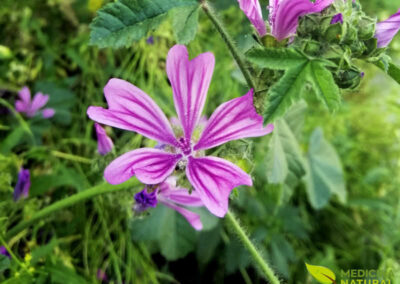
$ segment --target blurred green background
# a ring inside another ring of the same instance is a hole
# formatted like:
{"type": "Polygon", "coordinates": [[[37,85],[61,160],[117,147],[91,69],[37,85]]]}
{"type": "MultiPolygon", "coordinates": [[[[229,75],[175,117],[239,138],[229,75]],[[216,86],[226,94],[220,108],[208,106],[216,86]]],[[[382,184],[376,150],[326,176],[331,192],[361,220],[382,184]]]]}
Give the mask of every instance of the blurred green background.
{"type": "MultiPolygon", "coordinates": [[[[245,153],[238,161],[251,172],[255,182],[255,187],[235,190],[230,205],[237,214],[260,250],[280,277],[288,283],[316,283],[305,270],[305,262],[328,267],[335,271],[350,269],[379,269],[391,276],[392,283],[400,283],[400,159],[400,86],[373,65],[361,65],[366,75],[360,89],[343,94],[343,105],[337,113],[331,114],[317,103],[299,104],[285,117],[285,124],[299,143],[299,150],[306,159],[317,159],[312,152],[322,145],[333,145],[341,161],[348,201],[342,203],[333,192],[321,193],[325,201],[316,206],[310,203],[310,193],[289,166],[289,178],[282,184],[273,184],[267,175],[270,164],[268,153],[272,135],[223,147],[224,155],[236,160],[235,152],[245,153]]],[[[32,91],[41,91],[50,95],[50,105],[57,110],[52,120],[35,119],[27,120],[31,135],[26,130],[24,124],[11,115],[5,104],[0,105],[0,232],[4,234],[8,229],[40,208],[102,182],[102,170],[117,154],[102,157],[97,154],[93,123],[85,114],[89,105],[106,106],[102,90],[109,79],[115,77],[127,80],[148,93],[170,117],[175,115],[170,88],[165,71],[165,60],[168,50],[176,43],[169,21],[152,34],[154,44],[141,40],[130,47],[117,50],[89,47],[89,25],[99,7],[107,2],[99,0],[2,0],[0,7],[0,98],[13,106],[19,89],[27,84],[32,91]],[[14,203],[12,196],[19,166],[31,169],[32,185],[29,199],[14,203]]],[[[13,237],[9,244],[18,258],[10,262],[4,258],[0,262],[0,282],[5,283],[100,283],[97,274],[99,269],[107,274],[108,281],[116,283],[116,273],[120,273],[125,283],[265,283],[252,264],[247,253],[222,221],[203,212],[205,230],[197,233],[176,213],[160,206],[148,214],[139,216],[132,212],[133,194],[137,189],[126,191],[102,196],[62,211],[13,237]]],[[[206,17],[201,14],[198,35],[188,46],[191,56],[207,51],[215,53],[216,65],[206,105],[207,116],[221,103],[246,93],[247,89],[226,47],[206,17]]],[[[240,48],[246,47],[251,29],[235,0],[214,1],[240,48]]],[[[118,155],[148,142],[134,133],[108,128],[118,155]]],[[[395,12],[400,4],[390,0],[361,0],[364,10],[382,20],[395,12]]],[[[391,43],[391,56],[400,63],[400,36],[391,43]]]]}

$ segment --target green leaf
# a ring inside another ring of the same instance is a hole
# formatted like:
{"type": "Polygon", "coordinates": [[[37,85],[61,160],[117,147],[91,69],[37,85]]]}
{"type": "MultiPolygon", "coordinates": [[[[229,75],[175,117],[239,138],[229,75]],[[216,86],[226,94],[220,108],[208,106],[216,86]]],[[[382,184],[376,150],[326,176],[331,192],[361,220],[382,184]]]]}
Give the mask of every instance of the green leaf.
{"type": "Polygon", "coordinates": [[[299,143],[285,120],[283,119],[278,119],[274,124],[275,127],[266,159],[267,161],[267,175],[269,183],[278,184],[283,184],[290,173],[300,178],[305,174],[305,167],[299,143]]]}
{"type": "Polygon", "coordinates": [[[139,241],[156,241],[161,252],[168,260],[175,260],[184,256],[195,249],[196,239],[197,239],[196,232],[183,217],[178,214],[173,210],[164,206],[156,206],[158,207],[151,211],[151,215],[145,218],[133,220],[131,223],[131,234],[133,239],[139,241]]]}
{"type": "Polygon", "coordinates": [[[310,265],[306,263],[306,267],[309,272],[319,283],[324,284],[331,284],[335,283],[336,277],[334,273],[329,269],[325,267],[321,266],[310,265]]]}
{"type": "Polygon", "coordinates": [[[10,260],[7,256],[0,254],[0,273],[5,270],[9,268],[10,266],[10,260]]]}
{"type": "Polygon", "coordinates": [[[313,88],[316,93],[318,99],[327,107],[332,111],[336,110],[339,108],[341,101],[341,97],[339,87],[337,86],[331,73],[323,64],[317,61],[312,61],[310,66],[311,68],[312,80],[310,80],[311,85],[312,83],[313,88]]]}
{"type": "Polygon", "coordinates": [[[396,65],[393,63],[389,63],[388,75],[392,78],[398,83],[400,84],[400,67],[396,65]]]}
{"type": "Polygon", "coordinates": [[[286,111],[291,107],[293,103],[300,100],[305,87],[305,82],[309,81],[310,75],[310,63],[304,63],[294,68],[288,69],[283,76],[276,84],[272,86],[267,97],[268,99],[268,104],[266,109],[264,113],[264,122],[269,122],[285,114],[286,111]]]}
{"type": "Polygon", "coordinates": [[[171,12],[172,20],[172,25],[175,37],[178,43],[183,44],[187,44],[195,38],[197,32],[198,26],[199,8],[199,4],[194,4],[196,5],[180,7],[172,10],[171,12]]]}
{"type": "Polygon", "coordinates": [[[97,16],[91,24],[91,34],[90,43],[102,47],[112,47],[116,48],[130,45],[134,41],[138,40],[145,36],[149,31],[158,27],[165,19],[168,11],[177,7],[188,6],[192,6],[196,4],[197,0],[122,0],[108,4],[99,10],[97,16]]]}
{"type": "Polygon", "coordinates": [[[332,194],[336,194],[342,202],[346,202],[346,191],[344,177],[341,164],[340,159],[333,146],[324,138],[322,128],[318,128],[312,133],[308,153],[308,167],[305,179],[307,193],[311,204],[315,209],[319,209],[325,206],[328,202],[332,194]]]}
{"type": "Polygon", "coordinates": [[[308,62],[308,58],[295,49],[283,48],[256,48],[251,50],[246,54],[249,61],[263,68],[267,68],[277,70],[286,70],[294,68],[304,64],[308,62]]]}

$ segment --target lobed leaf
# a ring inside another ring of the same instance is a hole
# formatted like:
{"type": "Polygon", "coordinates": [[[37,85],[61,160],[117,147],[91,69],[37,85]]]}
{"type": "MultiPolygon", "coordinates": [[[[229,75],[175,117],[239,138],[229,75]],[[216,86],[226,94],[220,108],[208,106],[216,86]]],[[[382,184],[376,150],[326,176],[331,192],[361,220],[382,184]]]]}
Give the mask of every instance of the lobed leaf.
{"type": "Polygon", "coordinates": [[[90,26],[91,30],[90,43],[102,47],[111,47],[116,48],[129,45],[145,36],[149,31],[158,27],[165,19],[168,11],[174,8],[185,6],[193,6],[199,3],[195,0],[119,0],[119,1],[108,4],[97,12],[99,13],[90,26]]]}
{"type": "Polygon", "coordinates": [[[295,49],[285,48],[256,48],[252,49],[246,54],[249,61],[263,68],[267,68],[275,70],[286,70],[294,68],[302,65],[308,62],[308,58],[295,49]]]}
{"type": "Polygon", "coordinates": [[[346,189],[342,167],[339,156],[333,146],[324,138],[322,129],[318,128],[311,135],[308,154],[308,165],[307,174],[305,178],[306,190],[311,204],[315,209],[319,209],[325,206],[328,202],[332,194],[336,194],[339,198],[340,201],[345,202],[347,196],[346,189]]]}

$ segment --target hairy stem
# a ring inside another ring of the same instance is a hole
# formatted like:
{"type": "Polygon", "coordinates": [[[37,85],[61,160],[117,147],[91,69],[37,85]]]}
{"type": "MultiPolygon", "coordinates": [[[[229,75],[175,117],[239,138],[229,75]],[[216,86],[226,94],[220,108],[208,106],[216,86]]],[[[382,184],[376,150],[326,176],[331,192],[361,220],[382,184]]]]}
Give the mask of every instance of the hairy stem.
{"type": "Polygon", "coordinates": [[[214,10],[205,0],[202,0],[201,3],[202,8],[205,13],[209,18],[221,36],[239,67],[249,87],[254,89],[256,92],[254,80],[252,76],[247,68],[245,61],[244,62],[243,56],[237,48],[234,42],[225,28],[223,24],[214,10]]]}
{"type": "Polygon", "coordinates": [[[259,267],[271,284],[280,284],[279,279],[275,275],[273,271],[268,264],[263,258],[249,238],[244,230],[240,225],[233,213],[229,212],[226,215],[226,219],[230,224],[232,229],[237,235],[244,246],[248,251],[252,257],[255,262],[259,267]]]}
{"type": "Polygon", "coordinates": [[[138,186],[140,183],[136,178],[128,181],[122,184],[116,185],[111,185],[107,183],[102,184],[88,189],[56,202],[44,208],[32,215],[30,219],[22,222],[18,224],[6,233],[5,240],[7,241],[20,232],[27,228],[33,224],[54,213],[61,210],[74,205],[85,201],[96,196],[109,193],[116,192],[128,189],[138,186]]]}

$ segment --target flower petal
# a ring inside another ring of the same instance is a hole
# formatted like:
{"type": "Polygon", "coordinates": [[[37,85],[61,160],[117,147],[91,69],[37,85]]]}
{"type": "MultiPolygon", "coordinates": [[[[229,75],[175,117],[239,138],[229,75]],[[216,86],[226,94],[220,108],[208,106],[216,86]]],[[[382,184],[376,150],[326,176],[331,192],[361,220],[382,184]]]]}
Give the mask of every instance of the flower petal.
{"type": "Polygon", "coordinates": [[[43,109],[42,114],[43,117],[46,118],[50,118],[54,116],[55,112],[56,111],[52,108],[45,108],[47,109],[43,109]]]}
{"type": "Polygon", "coordinates": [[[31,184],[30,177],[30,171],[26,169],[22,168],[21,168],[18,175],[18,180],[16,185],[14,189],[14,201],[18,201],[19,199],[28,197],[31,184]]]}
{"type": "Polygon", "coordinates": [[[186,175],[188,179],[193,186],[203,202],[205,207],[213,214],[219,217],[223,217],[226,213],[228,209],[229,196],[232,189],[240,185],[246,185],[251,186],[252,182],[251,177],[237,166],[223,159],[215,157],[207,157],[197,158],[189,157],[186,171],[186,175]]]}
{"type": "Polygon", "coordinates": [[[38,110],[44,106],[45,106],[49,99],[49,97],[48,95],[44,95],[41,93],[36,93],[32,101],[30,112],[33,114],[35,114],[38,110]]]}
{"type": "Polygon", "coordinates": [[[126,81],[114,78],[110,80],[104,89],[105,95],[109,108],[105,109],[100,107],[89,107],[87,113],[90,118],[94,121],[114,127],[137,132],[151,139],[167,143],[171,145],[178,146],[177,142],[170,124],[167,118],[155,102],[146,94],[140,89],[126,81]]]}
{"type": "Polygon", "coordinates": [[[95,123],[95,127],[98,145],[98,151],[100,155],[105,155],[111,151],[114,145],[113,142],[110,137],[109,138],[105,130],[97,123],[95,123]]]}
{"type": "Polygon", "coordinates": [[[135,175],[143,184],[158,184],[165,180],[173,171],[181,156],[180,154],[172,154],[161,150],[150,148],[144,148],[138,149],[126,153],[122,155],[109,164],[105,170],[104,175],[105,179],[111,184],[120,184],[135,175]]]}
{"type": "Polygon", "coordinates": [[[260,4],[258,0],[238,0],[240,7],[240,8],[248,18],[250,21],[254,26],[258,32],[260,36],[264,36],[266,33],[266,26],[264,21],[263,18],[260,4]]]}
{"type": "Polygon", "coordinates": [[[320,0],[313,3],[308,0],[283,0],[278,6],[276,11],[272,13],[274,16],[273,21],[271,21],[272,34],[276,39],[280,41],[294,34],[296,31],[298,24],[299,17],[303,16],[307,14],[320,12],[334,2],[334,0],[320,0]]]}
{"type": "Polygon", "coordinates": [[[387,20],[377,23],[375,36],[378,40],[378,47],[381,48],[388,46],[396,34],[397,34],[400,29],[400,9],[398,12],[387,19],[387,20]]]}
{"type": "Polygon", "coordinates": [[[273,125],[270,124],[263,128],[263,120],[262,116],[257,114],[253,104],[253,90],[251,89],[246,95],[236,98],[224,103],[217,108],[211,116],[205,128],[200,137],[198,143],[194,146],[194,150],[208,149],[225,143],[232,140],[249,137],[256,137],[265,135],[269,133],[273,130],[273,125]]]}
{"type": "Polygon", "coordinates": [[[161,203],[170,208],[176,211],[182,215],[190,224],[194,229],[198,230],[202,230],[203,226],[199,215],[184,208],[169,202],[162,201],[160,200],[161,203]]]}
{"type": "Polygon", "coordinates": [[[20,100],[17,100],[15,103],[15,108],[17,112],[27,112],[29,109],[29,105],[27,105],[24,101],[20,100]]]}
{"type": "Polygon", "coordinates": [[[191,191],[193,192],[189,193],[188,189],[183,188],[179,188],[175,186],[170,184],[167,178],[166,182],[163,182],[160,186],[158,195],[159,193],[160,200],[164,200],[171,201],[180,205],[187,206],[195,207],[199,207],[204,206],[203,202],[201,201],[200,197],[196,191],[191,191]]]}
{"type": "Polygon", "coordinates": [[[25,86],[18,92],[19,96],[24,103],[26,104],[30,104],[31,100],[31,94],[29,88],[26,86],[25,86]]]}
{"type": "Polygon", "coordinates": [[[167,63],[167,73],[172,87],[175,106],[179,119],[182,125],[185,138],[190,141],[192,133],[200,118],[203,109],[215,64],[215,59],[213,53],[204,53],[190,61],[186,47],[182,45],[176,45],[168,52],[167,63]]]}

